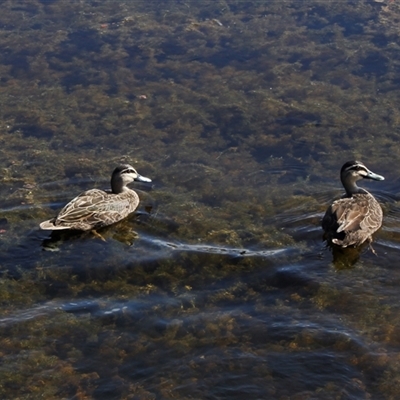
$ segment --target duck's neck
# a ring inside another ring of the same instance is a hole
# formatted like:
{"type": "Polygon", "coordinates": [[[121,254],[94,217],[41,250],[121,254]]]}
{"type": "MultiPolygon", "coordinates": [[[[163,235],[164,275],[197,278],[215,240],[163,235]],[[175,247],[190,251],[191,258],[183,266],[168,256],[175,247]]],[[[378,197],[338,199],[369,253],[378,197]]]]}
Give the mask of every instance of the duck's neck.
{"type": "Polygon", "coordinates": [[[125,186],[122,180],[123,179],[115,179],[111,180],[111,187],[112,193],[117,194],[119,194],[126,191],[127,190],[129,190],[126,185],[125,186]]]}
{"type": "Polygon", "coordinates": [[[357,185],[356,181],[342,181],[342,183],[345,189],[347,197],[351,197],[355,194],[364,194],[368,193],[365,189],[361,188],[357,185]]]}

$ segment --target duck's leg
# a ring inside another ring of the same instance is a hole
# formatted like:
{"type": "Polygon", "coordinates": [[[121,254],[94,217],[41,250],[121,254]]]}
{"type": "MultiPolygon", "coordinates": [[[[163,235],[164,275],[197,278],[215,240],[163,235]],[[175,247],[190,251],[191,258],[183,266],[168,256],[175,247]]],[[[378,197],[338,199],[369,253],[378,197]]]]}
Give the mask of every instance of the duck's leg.
{"type": "Polygon", "coordinates": [[[374,249],[372,245],[372,237],[369,237],[368,240],[368,244],[371,251],[375,256],[378,256],[376,251],[374,249]]]}
{"type": "Polygon", "coordinates": [[[103,236],[94,229],[92,229],[91,232],[94,236],[100,239],[105,242],[106,240],[103,236]]]}

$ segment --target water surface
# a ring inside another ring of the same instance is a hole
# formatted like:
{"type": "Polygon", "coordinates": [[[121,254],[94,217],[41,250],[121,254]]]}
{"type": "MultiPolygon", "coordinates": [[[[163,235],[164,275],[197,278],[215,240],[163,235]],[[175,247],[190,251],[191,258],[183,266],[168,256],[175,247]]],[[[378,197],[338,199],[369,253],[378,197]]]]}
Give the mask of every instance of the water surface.
{"type": "Polygon", "coordinates": [[[0,188],[0,297],[2,304],[0,319],[0,397],[6,399],[190,399],[394,399],[399,397],[400,304],[398,256],[400,250],[399,165],[399,33],[400,9],[397,2],[256,1],[144,1],[3,1],[0,19],[0,155],[2,184],[0,188]],[[330,201],[341,195],[339,172],[343,162],[358,158],[376,173],[386,176],[384,182],[367,182],[363,185],[377,197],[384,210],[384,226],[375,236],[376,257],[369,248],[332,253],[323,243],[320,221],[330,201]],[[100,232],[105,240],[91,234],[52,234],[39,230],[38,223],[52,216],[79,192],[93,187],[108,188],[110,173],[119,162],[130,162],[140,173],[153,179],[152,185],[135,185],[142,201],[136,214],[100,232]]]}

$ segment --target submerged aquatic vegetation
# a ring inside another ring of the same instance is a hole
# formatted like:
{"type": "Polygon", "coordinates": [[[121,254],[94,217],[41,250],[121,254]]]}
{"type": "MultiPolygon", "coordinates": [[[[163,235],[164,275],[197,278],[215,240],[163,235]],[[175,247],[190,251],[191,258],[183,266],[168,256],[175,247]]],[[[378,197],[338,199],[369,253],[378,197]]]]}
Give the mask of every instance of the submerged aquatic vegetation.
{"type": "MultiPolygon", "coordinates": [[[[385,346],[397,347],[398,324],[390,286],[398,277],[387,265],[395,264],[395,254],[378,250],[382,264],[367,257],[354,270],[334,271],[320,245],[319,217],[337,191],[337,169],[346,159],[359,158],[379,167],[389,182],[398,176],[391,166],[398,164],[398,29],[399,5],[393,3],[316,1],[309,2],[177,1],[150,2],[98,1],[79,2],[30,0],[25,2],[3,1],[0,19],[2,59],[0,65],[1,258],[0,263],[3,315],[0,321],[0,352],[7,361],[0,370],[1,398],[97,398],[204,398],[205,390],[217,399],[226,396],[228,386],[239,396],[268,397],[395,397],[398,390],[387,382],[396,381],[397,359],[385,346]],[[59,244],[37,232],[37,223],[81,189],[108,186],[108,170],[118,162],[130,162],[155,180],[152,192],[138,190],[142,201],[139,215],[105,231],[106,243],[91,237],[70,237],[59,244]],[[41,250],[45,240],[54,245],[54,253],[41,250]],[[276,256],[266,251],[283,250],[276,256]]],[[[382,236],[397,245],[396,218],[382,236]]],[[[388,205],[389,218],[396,211],[388,205]]],[[[382,194],[393,203],[396,197],[382,194]]]]}

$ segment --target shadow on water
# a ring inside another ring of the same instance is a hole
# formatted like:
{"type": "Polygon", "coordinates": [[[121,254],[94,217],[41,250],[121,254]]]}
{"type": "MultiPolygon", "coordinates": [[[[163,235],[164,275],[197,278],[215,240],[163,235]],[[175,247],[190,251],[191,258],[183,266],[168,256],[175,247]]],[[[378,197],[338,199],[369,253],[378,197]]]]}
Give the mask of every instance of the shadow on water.
{"type": "Polygon", "coordinates": [[[351,247],[343,248],[333,245],[330,249],[332,255],[333,261],[332,259],[333,264],[338,271],[343,269],[350,268],[356,264],[359,260],[361,255],[368,249],[371,251],[368,244],[364,243],[362,246],[356,247],[351,247]]]}

